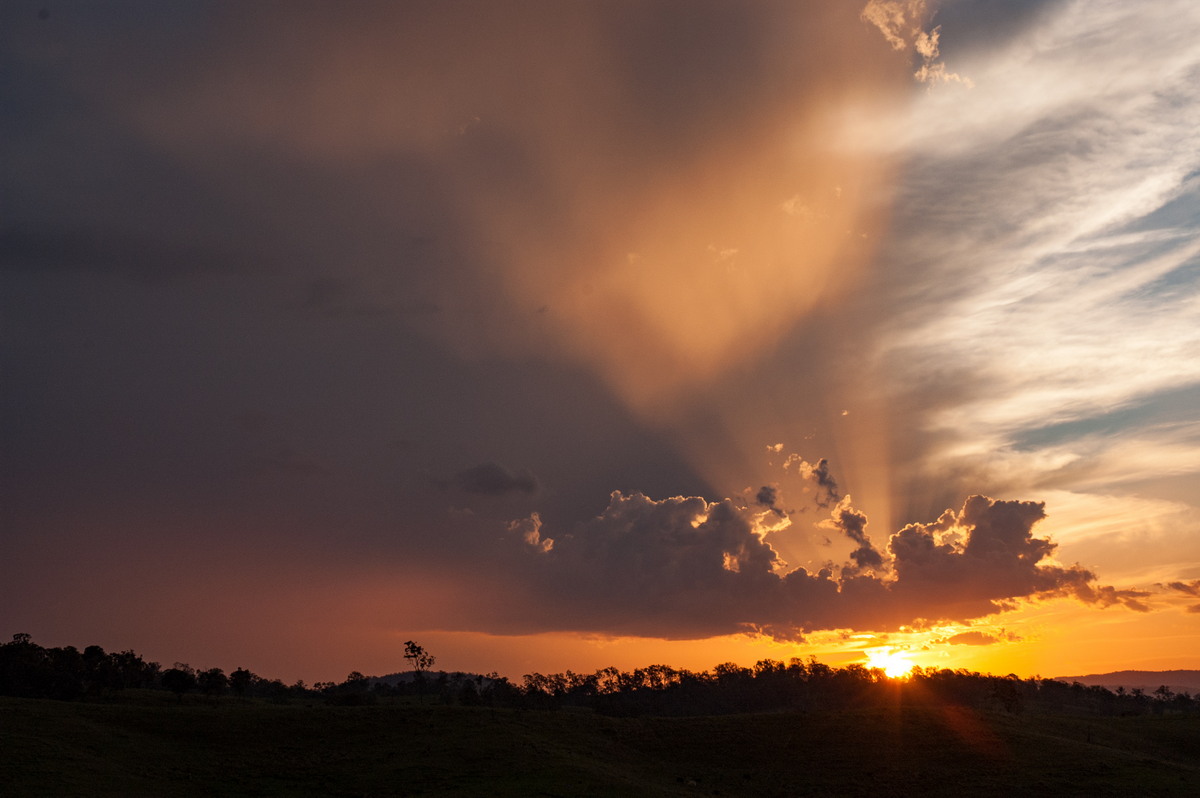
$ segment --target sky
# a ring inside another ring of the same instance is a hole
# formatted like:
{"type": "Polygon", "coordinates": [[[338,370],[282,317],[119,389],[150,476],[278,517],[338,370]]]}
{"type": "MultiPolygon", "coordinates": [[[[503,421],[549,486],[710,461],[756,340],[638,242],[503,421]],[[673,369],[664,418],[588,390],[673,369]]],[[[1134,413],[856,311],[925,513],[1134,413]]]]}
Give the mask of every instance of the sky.
{"type": "Polygon", "coordinates": [[[357,2],[9,2],[0,8],[0,636],[28,632],[39,644],[133,649],[152,659],[311,681],[404,671],[403,641],[417,639],[444,669],[521,674],[661,664],[692,668],[812,655],[832,665],[884,661],[1042,676],[1200,666],[1200,6],[1190,0],[984,0],[357,2]]]}

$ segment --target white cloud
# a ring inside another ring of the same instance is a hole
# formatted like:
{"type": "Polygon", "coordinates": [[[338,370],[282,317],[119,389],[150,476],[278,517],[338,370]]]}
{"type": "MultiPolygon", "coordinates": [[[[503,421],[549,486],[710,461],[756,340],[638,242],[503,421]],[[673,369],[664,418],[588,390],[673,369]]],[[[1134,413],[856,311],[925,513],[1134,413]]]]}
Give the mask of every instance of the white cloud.
{"type": "Polygon", "coordinates": [[[856,142],[910,157],[883,283],[893,310],[880,339],[898,392],[912,394],[917,416],[907,421],[939,441],[923,453],[931,472],[946,472],[968,462],[984,482],[1022,470],[1079,478],[1076,489],[1090,491],[1194,471],[1200,456],[1193,415],[1179,414],[1166,426],[1138,417],[1138,407],[1153,396],[1200,383],[1200,293],[1197,289],[1200,239],[1196,215],[1163,215],[1170,203],[1197,203],[1200,186],[1200,5],[1173,1],[1148,7],[1116,2],[1064,3],[1005,48],[962,54],[963,66],[976,80],[976,92],[921,94],[904,117],[861,133],[856,142]],[[1124,409],[1130,415],[1113,430],[1017,451],[1008,447],[1025,431],[1092,418],[1124,409]]]}

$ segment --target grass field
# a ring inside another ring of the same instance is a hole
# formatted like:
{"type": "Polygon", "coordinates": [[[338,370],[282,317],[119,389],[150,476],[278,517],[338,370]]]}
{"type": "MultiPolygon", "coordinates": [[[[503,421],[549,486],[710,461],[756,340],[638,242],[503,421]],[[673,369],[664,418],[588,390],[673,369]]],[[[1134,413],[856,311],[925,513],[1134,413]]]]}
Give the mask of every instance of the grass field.
{"type": "Polygon", "coordinates": [[[0,796],[372,796],[441,795],[542,796],[1064,795],[1113,796],[1200,795],[1200,717],[1086,717],[1026,713],[1015,717],[938,705],[874,707],[855,710],[681,718],[610,718],[582,711],[539,712],[422,704],[400,701],[364,707],[333,707],[318,702],[282,704],[224,698],[214,703],[194,696],[180,704],[164,692],[129,691],[116,700],[92,703],[0,698],[0,796]]]}

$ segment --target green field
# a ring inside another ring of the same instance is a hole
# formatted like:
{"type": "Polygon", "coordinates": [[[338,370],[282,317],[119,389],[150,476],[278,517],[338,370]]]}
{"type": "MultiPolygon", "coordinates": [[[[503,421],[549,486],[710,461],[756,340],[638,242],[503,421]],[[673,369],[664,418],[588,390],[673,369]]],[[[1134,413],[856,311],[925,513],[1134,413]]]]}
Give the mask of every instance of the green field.
{"type": "Polygon", "coordinates": [[[130,691],[104,703],[0,698],[0,796],[392,796],[419,795],[604,796],[997,795],[1200,795],[1200,718],[1176,716],[1082,717],[1028,713],[1012,717],[943,705],[907,706],[691,718],[611,718],[580,710],[530,711],[421,704],[405,700],[364,707],[333,707],[318,701],[279,704],[256,700],[187,698],[180,704],[164,692],[130,691]]]}

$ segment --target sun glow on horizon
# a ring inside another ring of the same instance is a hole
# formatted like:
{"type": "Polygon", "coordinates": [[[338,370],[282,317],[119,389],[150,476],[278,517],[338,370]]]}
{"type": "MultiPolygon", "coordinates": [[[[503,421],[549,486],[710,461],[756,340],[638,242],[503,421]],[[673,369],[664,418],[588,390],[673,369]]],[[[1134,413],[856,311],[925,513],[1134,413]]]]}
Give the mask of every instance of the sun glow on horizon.
{"type": "Polygon", "coordinates": [[[877,668],[883,671],[887,677],[894,679],[907,678],[915,664],[903,654],[889,647],[866,650],[867,668],[877,668]]]}

